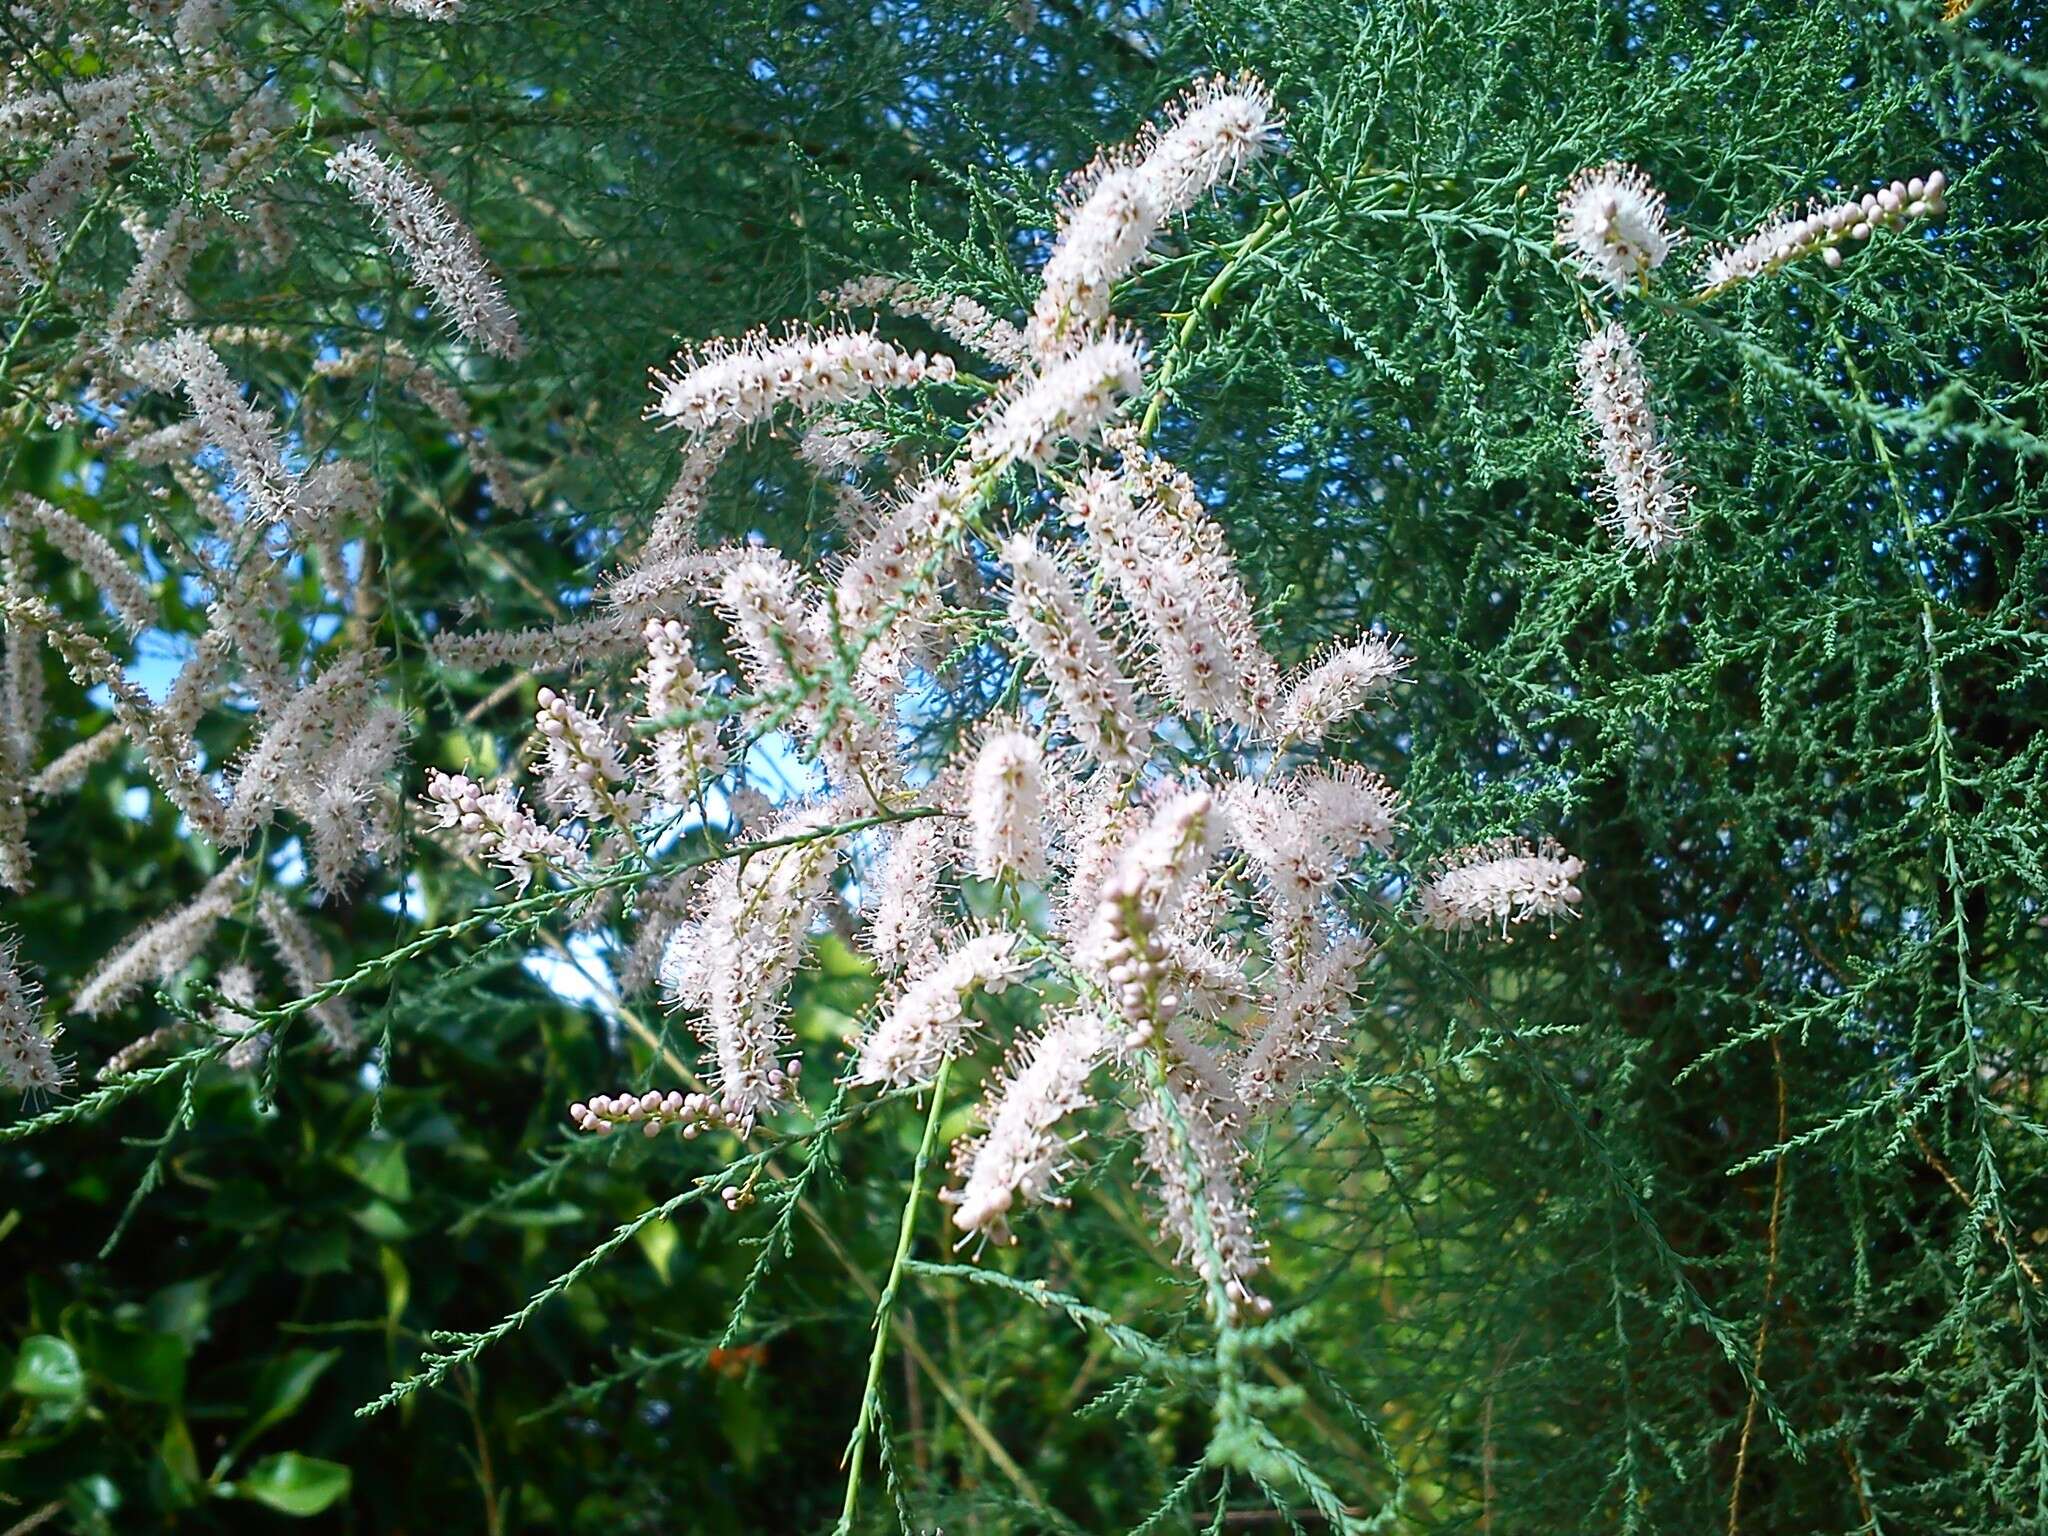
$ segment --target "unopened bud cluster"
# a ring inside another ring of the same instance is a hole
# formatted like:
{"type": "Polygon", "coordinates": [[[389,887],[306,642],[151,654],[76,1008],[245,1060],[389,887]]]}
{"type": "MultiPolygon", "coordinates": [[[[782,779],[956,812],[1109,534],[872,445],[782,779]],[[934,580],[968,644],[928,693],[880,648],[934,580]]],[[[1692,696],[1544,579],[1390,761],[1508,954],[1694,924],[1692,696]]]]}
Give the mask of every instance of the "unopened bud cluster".
{"type": "Polygon", "coordinates": [[[1712,251],[1700,275],[1699,293],[1707,297],[1815,254],[1832,270],[1843,266],[1845,245],[1869,240],[1878,230],[1897,229],[1917,220],[1939,216],[1946,211],[1947,176],[1938,168],[1921,177],[1895,181],[1870,193],[1838,203],[1817,205],[1802,213],[1780,215],[1743,239],[1712,251]]]}
{"type": "MultiPolygon", "coordinates": [[[[624,1092],[614,1095],[599,1095],[569,1105],[569,1119],[578,1130],[597,1135],[608,1135],[619,1129],[637,1127],[650,1139],[670,1128],[678,1128],[685,1139],[693,1139],[709,1130],[720,1129],[744,1134],[750,1127],[750,1118],[742,1106],[726,1103],[709,1093],[648,1090],[640,1093],[624,1092]]],[[[801,1059],[793,1057],[779,1067],[770,1070],[766,1078],[779,1097],[794,1097],[802,1068],[801,1059]]]]}

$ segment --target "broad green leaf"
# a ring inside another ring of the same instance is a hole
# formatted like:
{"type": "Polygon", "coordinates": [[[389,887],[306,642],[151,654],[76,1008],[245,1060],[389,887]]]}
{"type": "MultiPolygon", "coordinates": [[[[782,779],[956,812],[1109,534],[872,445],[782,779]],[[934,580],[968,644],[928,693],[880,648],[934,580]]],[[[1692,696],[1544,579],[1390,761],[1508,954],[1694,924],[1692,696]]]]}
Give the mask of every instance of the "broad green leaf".
{"type": "Polygon", "coordinates": [[[389,1246],[382,1246],[379,1251],[380,1268],[385,1282],[387,1325],[394,1328],[400,1323],[410,1297],[411,1286],[409,1270],[398,1250],[389,1246]]]}
{"type": "Polygon", "coordinates": [[[67,1340],[49,1335],[35,1335],[26,1340],[16,1361],[11,1381],[12,1390],[27,1396],[42,1398],[77,1398],[84,1390],[84,1375],[77,1351],[67,1340]]]}
{"type": "Polygon", "coordinates": [[[665,1285],[670,1279],[670,1267],[674,1253],[680,1242],[680,1232],[672,1221],[663,1220],[647,1223],[636,1235],[636,1239],[659,1278],[665,1285]]]}
{"type": "Polygon", "coordinates": [[[76,1337],[82,1361],[88,1372],[124,1395],[150,1402],[176,1403],[183,1395],[188,1347],[180,1337],[88,1315],[79,1326],[76,1337]]]}
{"type": "Polygon", "coordinates": [[[231,1461],[267,1429],[298,1411],[320,1376],[340,1358],[340,1349],[317,1351],[301,1349],[270,1360],[259,1373],[250,1396],[252,1419],[235,1441],[228,1455],[231,1461]]]}
{"type": "Polygon", "coordinates": [[[348,1165],[352,1174],[372,1191],[395,1205],[406,1204],[412,1197],[412,1186],[406,1159],[404,1143],[393,1140],[371,1139],[359,1144],[350,1155],[348,1165]]]}
{"type": "Polygon", "coordinates": [[[368,1234],[382,1242],[393,1243],[402,1241],[411,1235],[411,1228],[396,1209],[381,1199],[373,1199],[359,1210],[351,1212],[351,1219],[368,1234]]]}
{"type": "Polygon", "coordinates": [[[289,1451],[264,1458],[252,1466],[248,1474],[234,1487],[239,1494],[290,1516],[303,1517],[318,1514],[347,1494],[352,1483],[349,1467],[289,1451]]]}

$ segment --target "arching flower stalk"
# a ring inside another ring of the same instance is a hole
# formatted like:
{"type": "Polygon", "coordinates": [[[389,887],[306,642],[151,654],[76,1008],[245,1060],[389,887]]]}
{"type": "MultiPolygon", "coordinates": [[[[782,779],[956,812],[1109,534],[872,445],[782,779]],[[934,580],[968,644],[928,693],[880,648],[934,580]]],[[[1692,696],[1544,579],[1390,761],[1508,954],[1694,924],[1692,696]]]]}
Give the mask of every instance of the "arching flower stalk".
{"type": "Polygon", "coordinates": [[[1213,799],[1206,791],[1182,791],[1164,803],[1122,853],[1113,873],[1102,885],[1083,951],[1086,961],[1110,991],[1128,1027],[1126,1048],[1142,1047],[1180,1012],[1181,999],[1164,985],[1167,956],[1159,931],[1191,883],[1201,879],[1219,839],[1213,799]]]}
{"type": "Polygon", "coordinates": [[[1087,345],[1108,319],[1113,285],[1141,265],[1160,226],[1191,211],[1212,189],[1233,181],[1248,164],[1275,149],[1280,141],[1279,117],[1269,92],[1251,76],[1219,77],[1199,84],[1168,108],[1164,125],[1147,131],[1135,145],[1106,154],[1073,181],[1055,247],[1046,265],[1028,333],[1032,354],[1048,362],[1087,345]]]}
{"type": "Polygon", "coordinates": [[[347,146],[328,160],[326,177],[338,182],[382,224],[392,249],[402,255],[419,281],[432,293],[437,307],[464,337],[486,352],[508,360],[519,360],[527,348],[516,317],[474,233],[425,181],[404,166],[380,156],[364,142],[347,146]]]}
{"type": "Polygon", "coordinates": [[[1005,1218],[1020,1204],[1063,1205],[1056,1191],[1070,1163],[1069,1142],[1059,1129],[1063,1121],[1094,1104],[1086,1086],[1107,1046],[1100,1020],[1082,1009],[1058,1015],[1036,1037],[1012,1052],[1003,1074],[989,1090],[980,1111],[982,1134],[955,1142],[952,1167],[958,1185],[940,1194],[940,1199],[954,1207],[953,1222],[962,1235],[958,1247],[978,1237],[1003,1245],[1016,1241],[1005,1218]]]}
{"type": "Polygon", "coordinates": [[[719,340],[679,353],[666,372],[654,371],[659,394],[648,415],[696,436],[734,431],[764,421],[784,407],[805,411],[840,405],[874,394],[952,380],[955,368],[950,357],[905,352],[870,332],[793,330],[781,338],[759,330],[735,341],[719,340]]]}
{"type": "Polygon", "coordinates": [[[999,994],[1026,972],[1016,955],[1017,935],[1001,930],[970,938],[923,973],[913,977],[861,1044],[855,1081],[897,1087],[913,1086],[929,1081],[945,1061],[960,1053],[972,1026],[965,1009],[973,992],[999,994]]]}
{"type": "Polygon", "coordinates": [[[1010,322],[1000,319],[976,301],[958,294],[931,298],[908,282],[882,277],[858,278],[819,294],[819,302],[833,309],[887,309],[897,314],[926,321],[942,335],[1010,369],[1027,366],[1030,354],[1024,337],[1010,322]]]}
{"type": "Polygon", "coordinates": [[[987,417],[968,444],[969,459],[984,470],[1014,461],[1042,468],[1049,467],[1060,449],[1070,442],[1087,446],[1107,424],[1119,402],[1142,386],[1142,347],[1133,335],[1112,333],[1047,367],[1039,376],[1019,384],[987,417]]]}

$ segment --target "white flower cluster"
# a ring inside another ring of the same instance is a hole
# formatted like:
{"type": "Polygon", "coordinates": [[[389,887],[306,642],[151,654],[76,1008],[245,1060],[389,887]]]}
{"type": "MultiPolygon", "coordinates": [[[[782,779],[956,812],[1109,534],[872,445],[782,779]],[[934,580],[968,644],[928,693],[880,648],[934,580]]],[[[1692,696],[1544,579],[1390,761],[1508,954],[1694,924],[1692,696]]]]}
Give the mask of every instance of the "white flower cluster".
{"type": "Polygon", "coordinates": [[[964,1009],[972,993],[999,994],[1024,972],[1016,957],[1018,936],[1005,930],[970,937],[924,973],[913,976],[861,1044],[856,1070],[857,1082],[902,1087],[928,1082],[942,1063],[960,1053],[971,1024],[964,1009]]]}
{"type": "MultiPolygon", "coordinates": [[[[1598,324],[1576,353],[1577,399],[1591,427],[1606,524],[1624,546],[1654,558],[1685,538],[1691,493],[1677,457],[1664,443],[1651,405],[1648,380],[1633,338],[1617,319],[1598,324]]],[[[1701,267],[1692,302],[1701,302],[1816,253],[1830,270],[1842,267],[1844,246],[1945,211],[1947,177],[1937,170],[1842,202],[1779,214],[1742,240],[1713,249],[1701,267]]],[[[1665,199],[1639,168],[1618,161],[1579,171],[1559,196],[1556,241],[1583,275],[1623,297],[1647,285],[1681,236],[1667,227],[1665,199]]]]}
{"type": "Polygon", "coordinates": [[[441,830],[454,833],[460,846],[504,870],[522,891],[547,866],[574,870],[584,863],[584,848],[557,829],[542,825],[524,805],[511,787],[503,784],[487,789],[466,775],[429,770],[425,796],[441,830]]]}
{"type": "Polygon", "coordinates": [[[44,1031],[41,991],[20,967],[17,943],[10,938],[0,942],[0,1082],[22,1096],[39,1096],[56,1092],[69,1080],[69,1067],[56,1053],[57,1033],[44,1031]]]}
{"type": "Polygon", "coordinates": [[[437,307],[465,338],[488,353],[513,361],[525,355],[525,342],[516,317],[476,237],[433,188],[411,170],[380,155],[365,143],[354,143],[335,154],[327,161],[327,178],[339,182],[382,223],[392,249],[402,255],[421,284],[433,295],[437,307]]]}
{"type": "Polygon", "coordinates": [[[989,880],[1008,874],[1023,881],[1042,882],[1047,872],[1045,829],[1048,815],[1042,753],[1037,741],[1017,728],[998,730],[984,742],[973,763],[968,816],[974,874],[989,880]]]}
{"type": "Polygon", "coordinates": [[[653,371],[660,390],[649,414],[696,436],[729,432],[766,420],[780,409],[810,410],[844,404],[876,393],[950,381],[955,371],[950,358],[905,352],[871,332],[849,331],[812,332],[794,330],[780,338],[761,330],[735,341],[719,341],[678,354],[667,371],[653,371]]]}
{"type": "Polygon", "coordinates": [[[1584,869],[1583,862],[1547,839],[1535,847],[1523,841],[1508,839],[1455,852],[1443,861],[1421,892],[1420,919],[1427,926],[1446,931],[1498,928],[1504,935],[1510,924],[1573,916],[1582,894],[1576,882],[1584,869]]]}
{"type": "Polygon", "coordinates": [[[1099,1018],[1084,1010],[1058,1015],[1032,1040],[1012,1053],[1004,1076],[991,1087],[980,1111],[983,1133],[956,1141],[952,1165],[958,1185],[941,1193],[940,1200],[955,1207],[954,1218],[962,1246],[979,1236],[1002,1245],[1014,1241],[1005,1218],[1019,1202],[1061,1205],[1059,1187],[1070,1163],[1062,1122],[1094,1105],[1087,1086],[1108,1044],[1099,1018]]]}
{"type": "MultiPolygon", "coordinates": [[[[662,990],[704,1043],[703,1086],[599,1096],[571,1108],[577,1127],[751,1131],[796,1094],[786,996],[852,853],[867,911],[854,936],[886,980],[846,1072],[852,1086],[925,1088],[977,1048],[991,1016],[1044,1015],[988,1088],[945,1195],[960,1242],[1009,1241],[1021,1207],[1058,1204],[1077,1115],[1095,1105],[1097,1073],[1115,1074],[1170,1246],[1231,1310],[1265,1311],[1254,1284],[1265,1255],[1242,1172],[1259,1118],[1281,1114],[1342,1057],[1375,951],[1357,916],[1392,887],[1358,879],[1364,861],[1394,858],[1399,803],[1390,785],[1359,766],[1313,762],[1315,748],[1389,692],[1406,665],[1389,637],[1367,633],[1287,673],[1265,647],[1255,603],[1192,481],[1116,418],[1147,386],[1143,346],[1110,318],[1102,274],[1138,260],[1152,231],[1272,146],[1272,103],[1248,81],[1206,86],[1137,150],[1100,170],[1066,225],[1032,324],[1037,366],[1008,382],[936,462],[880,436],[855,404],[875,392],[953,378],[951,366],[862,332],[760,334],[691,351],[657,381],[656,415],[689,434],[677,492],[633,564],[602,583],[608,613],[635,621],[647,647],[634,717],[653,750],[636,754],[601,725],[606,711],[543,691],[540,729],[551,794],[582,822],[576,839],[523,818],[509,786],[493,792],[521,869],[545,867],[572,892],[582,872],[644,861],[649,810],[744,794],[749,735],[786,727],[824,768],[825,792],[766,819],[751,810],[705,830],[722,857],[647,891],[626,966],[637,975],[658,946],[662,990]],[[690,526],[719,455],[748,427],[786,409],[803,415],[801,457],[832,483],[854,536],[843,559],[815,573],[758,544],[701,549],[690,526]],[[929,771],[894,728],[952,665],[946,642],[965,635],[1011,668],[1002,703],[957,762],[929,771]],[[1049,482],[1073,532],[991,525],[1013,468],[1049,482]],[[698,666],[689,603],[710,613],[737,674],[731,685],[698,666]],[[1206,778],[1189,770],[1188,741],[1219,743],[1206,778]],[[1008,572],[1007,591],[985,590],[992,557],[1008,572]],[[575,856],[554,862],[535,840],[554,837],[575,856]]],[[[833,303],[907,311],[953,337],[1003,335],[986,313],[871,280],[834,292],[833,303]]],[[[460,797],[483,832],[485,792],[465,782],[460,797]]]]}
{"type": "Polygon", "coordinates": [[[1658,423],[1649,405],[1649,387],[1637,349],[1622,325],[1610,322],[1581,345],[1577,354],[1578,388],[1600,466],[1602,492],[1606,505],[1603,516],[1624,544],[1653,558],[1685,536],[1689,494],[1677,459],[1661,439],[1658,423]]]}
{"type": "Polygon", "coordinates": [[[1234,80],[1219,77],[1198,85],[1168,109],[1165,122],[1134,145],[1110,153],[1077,180],[1032,313],[1028,342],[1035,357],[1048,361],[1086,345],[1108,318],[1114,284],[1142,263],[1161,225],[1192,210],[1211,190],[1234,180],[1248,164],[1275,149],[1280,142],[1279,117],[1270,95],[1259,81],[1245,75],[1234,80]]]}
{"type": "Polygon", "coordinates": [[[1640,169],[1620,161],[1580,171],[1560,195],[1556,236],[1583,273],[1623,295],[1663,264],[1671,250],[1672,236],[1666,224],[1666,201],[1640,169]]]}

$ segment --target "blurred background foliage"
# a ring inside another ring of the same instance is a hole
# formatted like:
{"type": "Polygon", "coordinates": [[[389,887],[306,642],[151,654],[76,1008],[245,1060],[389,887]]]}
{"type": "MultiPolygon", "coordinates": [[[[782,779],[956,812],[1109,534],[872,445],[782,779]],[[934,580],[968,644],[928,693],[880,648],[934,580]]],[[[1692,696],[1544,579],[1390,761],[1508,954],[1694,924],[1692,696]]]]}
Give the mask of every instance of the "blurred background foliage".
{"type": "MultiPolygon", "coordinates": [[[[471,2],[455,25],[249,0],[231,36],[285,91],[304,138],[279,185],[302,249],[281,272],[242,271],[220,244],[193,271],[204,321],[266,328],[226,357],[301,437],[368,463],[385,495],[363,562],[424,765],[502,762],[531,721],[532,686],[431,668],[425,635],[571,614],[671,478],[674,446],[642,422],[647,370],[681,342],[816,313],[819,290],[876,270],[1022,312],[1062,180],[1202,70],[1255,68],[1289,111],[1293,154],[1191,226],[1120,304],[1178,364],[1159,442],[1203,487],[1292,661],[1368,622],[1402,635],[1416,661],[1398,700],[1342,743],[1402,786],[1417,857],[1495,832],[1553,830],[1589,865],[1582,921],[1497,948],[1389,944],[1343,1073],[1259,1149],[1281,1328],[1256,1354],[1277,1429],[1378,1530],[1992,1532],[2041,1528],[2048,1483],[2048,1172],[2042,1112],[2048,633],[2043,524],[2048,49],[2032,7],[1545,0],[793,5],[471,2]],[[1595,528],[1569,374],[1586,307],[1550,247],[1555,193],[1576,168],[1620,155],[1642,164],[1698,239],[1731,237],[1794,197],[1947,167],[1948,220],[1703,306],[1645,297],[1626,306],[1698,495],[1696,535],[1654,567],[1624,559],[1595,528]],[[516,367],[454,349],[320,167],[321,153],[370,124],[405,134],[503,269],[533,349],[516,367]],[[532,510],[499,507],[441,426],[374,377],[316,379],[322,353],[390,336],[437,360],[514,465],[532,510]],[[1186,325],[1224,243],[1284,197],[1301,211],[1214,312],[1186,325]]],[[[442,1386],[361,1418],[439,1329],[488,1327],[732,1152],[709,1143],[571,1140],[561,1109],[599,1085],[671,1082],[680,1029],[648,994],[615,994],[604,936],[531,926],[468,935],[385,972],[357,1002],[379,1051],[360,1072],[293,1048],[255,1078],[207,1073],[0,1150],[0,1529],[155,1530],[801,1531],[827,1528],[919,1115],[897,1100],[780,1149],[766,1180],[801,1179],[801,1201],[687,1205],[651,1221],[442,1386]]],[[[871,1524],[966,1531],[1315,1529],[1297,1497],[1212,1469],[1200,1309],[1162,1259],[1120,1153],[968,1279],[927,1226],[886,1384],[888,1484],[871,1524]]],[[[39,883],[4,912],[59,1000],[114,941],[211,873],[135,765],[115,757],[35,821],[39,883]]],[[[52,498],[111,533],[163,526],[143,474],[43,415],[77,338],[58,305],[7,324],[5,487],[52,498]]],[[[488,898],[481,876],[407,851],[319,921],[344,969],[488,898]]],[[[764,435],[720,471],[711,522],[826,556],[841,535],[784,442],[764,435]]],[[[819,1112],[873,979],[839,934],[824,936],[794,1005],[819,1112]]],[[[54,6],[7,21],[9,46],[90,74],[91,10],[54,6]]],[[[171,1015],[142,1002],[64,1037],[85,1068],[171,1015]]],[[[116,284],[133,254],[106,219],[72,253],[79,286],[116,284]]],[[[138,642],[139,676],[198,628],[166,577],[167,628],[138,642]]],[[[106,717],[50,664],[54,718],[81,737],[106,717]]],[[[130,166],[121,197],[160,209],[178,193],[130,166]]]]}

